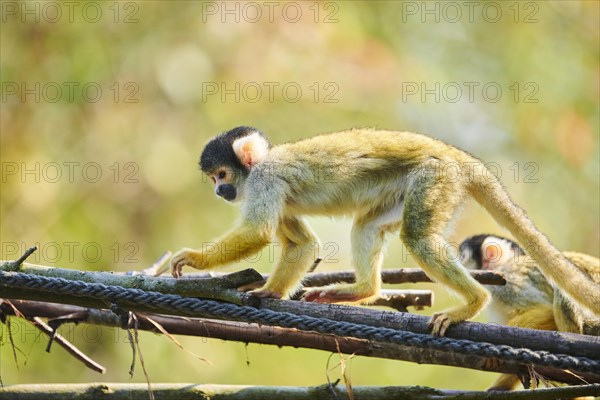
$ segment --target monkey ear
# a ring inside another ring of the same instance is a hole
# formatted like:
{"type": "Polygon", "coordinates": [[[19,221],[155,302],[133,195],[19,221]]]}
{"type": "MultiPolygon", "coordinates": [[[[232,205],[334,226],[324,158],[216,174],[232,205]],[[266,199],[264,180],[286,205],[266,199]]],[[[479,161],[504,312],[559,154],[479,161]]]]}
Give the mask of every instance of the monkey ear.
{"type": "Polygon", "coordinates": [[[515,257],[515,252],[511,246],[511,242],[505,239],[491,236],[484,240],[481,250],[482,265],[482,269],[487,269],[489,268],[494,269],[501,265],[503,265],[513,257],[515,257]]]}
{"type": "Polygon", "coordinates": [[[233,142],[232,147],[236,155],[241,163],[248,168],[250,168],[264,160],[269,150],[269,144],[265,138],[257,132],[254,133],[236,140],[233,142]]]}
{"type": "MultiPolygon", "coordinates": [[[[483,241],[481,248],[481,269],[490,269],[490,264],[495,265],[495,263],[499,262],[502,257],[504,249],[503,250],[502,242],[497,238],[490,236],[483,241]]],[[[492,269],[494,268],[492,265],[492,269]]]]}
{"type": "Polygon", "coordinates": [[[482,253],[483,262],[496,261],[500,258],[502,251],[501,247],[498,243],[492,242],[491,242],[484,246],[482,253]]]}

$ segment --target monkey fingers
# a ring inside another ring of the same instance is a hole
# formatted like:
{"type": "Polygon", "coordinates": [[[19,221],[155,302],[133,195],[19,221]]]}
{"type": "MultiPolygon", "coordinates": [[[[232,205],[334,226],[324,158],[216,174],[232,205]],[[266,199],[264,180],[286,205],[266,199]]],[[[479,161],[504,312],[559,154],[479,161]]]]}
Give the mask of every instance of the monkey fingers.
{"type": "Polygon", "coordinates": [[[182,270],[185,265],[190,266],[197,269],[203,269],[203,265],[202,260],[203,258],[202,253],[189,249],[183,249],[174,255],[171,261],[171,273],[174,278],[178,278],[182,276],[182,270]]]}

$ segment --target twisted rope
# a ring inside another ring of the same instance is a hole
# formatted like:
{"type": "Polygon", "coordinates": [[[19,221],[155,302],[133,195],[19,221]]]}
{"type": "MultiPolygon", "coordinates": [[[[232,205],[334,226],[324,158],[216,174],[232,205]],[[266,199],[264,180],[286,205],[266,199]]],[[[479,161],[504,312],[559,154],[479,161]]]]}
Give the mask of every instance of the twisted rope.
{"type": "Polygon", "coordinates": [[[401,345],[474,355],[528,364],[535,364],[582,372],[600,372],[600,360],[513,347],[512,346],[453,339],[360,324],[314,317],[232,304],[212,300],[184,297],[177,295],[145,291],[138,289],[84,282],[13,272],[0,271],[0,287],[5,286],[86,297],[117,304],[125,308],[129,305],[135,304],[150,308],[157,312],[168,314],[175,310],[186,316],[249,322],[272,326],[277,326],[302,330],[392,343],[401,345]]]}

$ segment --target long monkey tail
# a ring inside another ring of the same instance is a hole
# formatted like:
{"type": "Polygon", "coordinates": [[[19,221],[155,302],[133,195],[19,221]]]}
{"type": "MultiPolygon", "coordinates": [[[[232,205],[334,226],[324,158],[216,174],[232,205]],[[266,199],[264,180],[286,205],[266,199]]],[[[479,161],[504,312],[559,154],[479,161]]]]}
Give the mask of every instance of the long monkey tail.
{"type": "Polygon", "coordinates": [[[468,190],[472,197],[488,211],[498,223],[508,229],[526,251],[537,263],[543,274],[552,281],[561,290],[581,305],[589,309],[594,314],[600,317],[600,285],[595,284],[582,272],[567,260],[561,252],[555,248],[547,237],[535,227],[533,223],[522,209],[514,203],[498,179],[483,164],[478,162],[469,179],[468,190]]]}

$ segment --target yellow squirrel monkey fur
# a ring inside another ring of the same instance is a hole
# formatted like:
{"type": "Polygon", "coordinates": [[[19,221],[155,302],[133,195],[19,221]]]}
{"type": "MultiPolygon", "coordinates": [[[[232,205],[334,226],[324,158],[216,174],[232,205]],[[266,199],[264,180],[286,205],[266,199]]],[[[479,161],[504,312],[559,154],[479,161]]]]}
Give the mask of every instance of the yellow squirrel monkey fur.
{"type": "Polygon", "coordinates": [[[381,286],[380,273],[387,234],[399,231],[400,237],[427,275],[463,297],[467,304],[433,315],[430,325],[433,333],[442,336],[450,325],[474,317],[488,304],[490,293],[469,275],[456,254],[448,256],[445,233],[451,220],[469,195],[481,204],[526,247],[536,249],[532,255],[545,275],[595,313],[600,315],[600,286],[590,283],[581,272],[570,263],[531,222],[523,210],[514,204],[499,181],[479,160],[460,150],[430,137],[414,133],[366,129],[357,129],[321,135],[297,142],[273,146],[262,132],[250,127],[238,127],[219,135],[208,142],[200,158],[200,168],[214,181],[216,194],[229,201],[241,203],[241,219],[236,227],[204,251],[183,249],[172,258],[172,275],[178,277],[185,265],[203,270],[240,260],[257,252],[277,236],[282,243],[283,253],[266,284],[251,293],[256,296],[284,298],[299,287],[302,277],[313,261],[317,239],[301,215],[354,215],[354,223],[351,234],[353,264],[356,274],[356,283],[338,284],[312,290],[306,293],[305,300],[320,302],[366,302],[377,296],[381,286]],[[292,251],[296,256],[286,257],[292,251]]]}
{"type": "MultiPolygon", "coordinates": [[[[521,249],[518,244],[506,238],[494,235],[482,234],[465,239],[460,246],[461,261],[469,268],[495,271],[503,274],[507,282],[505,286],[489,286],[492,296],[491,312],[495,321],[508,325],[534,329],[553,330],[600,336],[600,317],[595,316],[572,299],[544,277],[534,260],[521,249]]],[[[590,282],[600,283],[600,259],[589,255],[575,252],[563,252],[565,256],[586,275],[590,282]]],[[[515,375],[503,374],[488,390],[514,390],[519,382],[519,378],[515,375]]]]}

